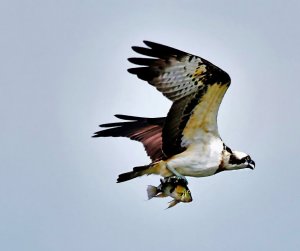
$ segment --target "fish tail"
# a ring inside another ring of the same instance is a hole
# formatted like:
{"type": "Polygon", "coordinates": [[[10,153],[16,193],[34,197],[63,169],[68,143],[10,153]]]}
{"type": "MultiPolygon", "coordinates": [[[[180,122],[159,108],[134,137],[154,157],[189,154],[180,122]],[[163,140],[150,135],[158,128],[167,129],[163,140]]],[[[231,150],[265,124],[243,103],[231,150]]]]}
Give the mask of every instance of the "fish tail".
{"type": "Polygon", "coordinates": [[[120,174],[117,180],[117,184],[118,183],[130,180],[137,177],[147,174],[150,174],[148,168],[149,170],[150,165],[144,165],[146,166],[141,166],[135,167],[134,166],[133,171],[128,172],[120,174]]]}
{"type": "Polygon", "coordinates": [[[159,191],[158,191],[157,187],[150,185],[148,185],[147,190],[148,199],[150,200],[151,199],[157,195],[159,191]]]}

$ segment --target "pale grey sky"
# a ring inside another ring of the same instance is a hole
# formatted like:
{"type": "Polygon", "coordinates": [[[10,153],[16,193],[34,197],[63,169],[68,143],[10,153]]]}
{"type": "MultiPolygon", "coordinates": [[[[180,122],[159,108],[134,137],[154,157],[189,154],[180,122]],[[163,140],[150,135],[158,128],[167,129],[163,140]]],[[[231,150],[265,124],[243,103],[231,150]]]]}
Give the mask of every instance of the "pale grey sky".
{"type": "Polygon", "coordinates": [[[300,101],[299,97],[300,7],[299,1],[54,1],[12,1],[0,2],[0,87],[1,141],[0,162],[0,250],[14,251],[149,250],[250,250],[298,250],[300,245],[299,132],[300,124],[299,115],[300,101]],[[226,95],[220,110],[219,127],[223,140],[232,148],[248,152],[256,162],[256,169],[222,173],[211,177],[189,179],[194,201],[165,211],[168,199],[146,200],[146,185],[159,183],[159,177],[145,177],[121,184],[115,183],[118,174],[130,170],[134,166],[146,164],[150,161],[140,144],[121,138],[95,139],[90,138],[101,123],[116,121],[113,115],[117,113],[144,116],[165,116],[171,103],[148,84],[127,73],[126,69],[130,66],[126,59],[134,54],[131,50],[131,45],[141,45],[144,39],[161,43],[204,57],[229,73],[232,79],[232,84],[226,95]]]}

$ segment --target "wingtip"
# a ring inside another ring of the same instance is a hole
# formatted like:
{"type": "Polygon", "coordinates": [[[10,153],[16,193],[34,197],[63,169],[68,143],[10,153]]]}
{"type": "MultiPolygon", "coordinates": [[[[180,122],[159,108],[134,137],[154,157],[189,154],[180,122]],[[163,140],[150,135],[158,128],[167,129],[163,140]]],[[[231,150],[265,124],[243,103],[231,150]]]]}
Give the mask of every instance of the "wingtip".
{"type": "Polygon", "coordinates": [[[132,48],[131,46],[132,50],[138,53],[139,53],[139,52],[142,47],[136,46],[132,46],[132,48]]]}
{"type": "Polygon", "coordinates": [[[127,115],[121,114],[115,114],[114,116],[119,119],[126,120],[134,120],[134,121],[141,118],[141,117],[127,115]]]}
{"type": "MultiPolygon", "coordinates": [[[[151,44],[155,44],[155,43],[148,40],[142,40],[142,42],[146,45],[150,47],[151,44]]],[[[130,47],[134,50],[136,48],[140,48],[140,46],[132,46],[130,47]]]]}
{"type": "Polygon", "coordinates": [[[96,132],[95,131],[94,135],[91,136],[91,138],[95,138],[100,137],[98,133],[96,132]]]}
{"type": "Polygon", "coordinates": [[[136,76],[137,72],[136,68],[130,68],[126,70],[128,71],[128,72],[132,74],[135,74],[136,76]]]}
{"type": "Polygon", "coordinates": [[[133,58],[127,58],[127,59],[130,63],[134,63],[133,60],[133,58]]]}
{"type": "Polygon", "coordinates": [[[143,40],[143,43],[148,46],[148,47],[153,48],[153,46],[157,45],[161,45],[161,44],[147,40],[143,40]]]}
{"type": "Polygon", "coordinates": [[[143,43],[148,46],[151,47],[150,44],[152,43],[154,43],[148,40],[143,40],[143,43]]]}

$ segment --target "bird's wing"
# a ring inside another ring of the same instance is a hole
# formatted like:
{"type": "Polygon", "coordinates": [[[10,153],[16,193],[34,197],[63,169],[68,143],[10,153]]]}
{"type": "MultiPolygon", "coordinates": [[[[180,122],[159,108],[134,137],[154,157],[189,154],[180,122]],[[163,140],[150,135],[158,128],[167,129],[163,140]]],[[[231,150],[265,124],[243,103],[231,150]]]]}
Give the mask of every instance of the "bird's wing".
{"type": "Polygon", "coordinates": [[[216,66],[204,59],[194,55],[163,45],[147,41],[143,41],[149,48],[135,46],[131,48],[136,52],[149,57],[147,58],[129,58],[128,61],[143,67],[132,68],[128,69],[129,72],[136,75],[141,79],[146,81],[157,88],[165,96],[174,102],[168,114],[162,133],[162,148],[166,158],[182,152],[190,145],[194,143],[201,144],[201,140],[205,134],[210,133],[219,138],[217,123],[217,115],[220,104],[224,95],[230,84],[230,78],[228,74],[216,66]]]}
{"type": "Polygon", "coordinates": [[[133,116],[123,115],[115,115],[118,119],[127,120],[124,122],[120,122],[103,124],[99,127],[108,128],[97,132],[96,131],[93,137],[110,137],[108,136],[117,137],[127,137],[133,140],[138,141],[142,143],[149,157],[154,161],[160,160],[163,156],[162,149],[162,130],[165,119],[164,117],[158,118],[146,118],[133,116]]]}

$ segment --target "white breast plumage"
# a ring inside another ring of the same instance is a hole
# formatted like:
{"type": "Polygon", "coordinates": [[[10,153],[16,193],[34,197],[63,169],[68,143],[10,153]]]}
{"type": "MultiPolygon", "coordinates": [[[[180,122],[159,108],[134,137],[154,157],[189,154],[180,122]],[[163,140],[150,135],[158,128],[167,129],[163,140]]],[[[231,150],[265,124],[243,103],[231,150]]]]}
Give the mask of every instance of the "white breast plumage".
{"type": "Polygon", "coordinates": [[[223,148],[223,143],[220,138],[215,137],[211,134],[205,134],[205,140],[201,141],[201,145],[196,143],[191,145],[183,152],[179,154],[174,156],[166,161],[167,165],[171,167],[176,169],[181,175],[188,176],[199,177],[212,175],[216,172],[219,167],[221,161],[223,148]]]}

